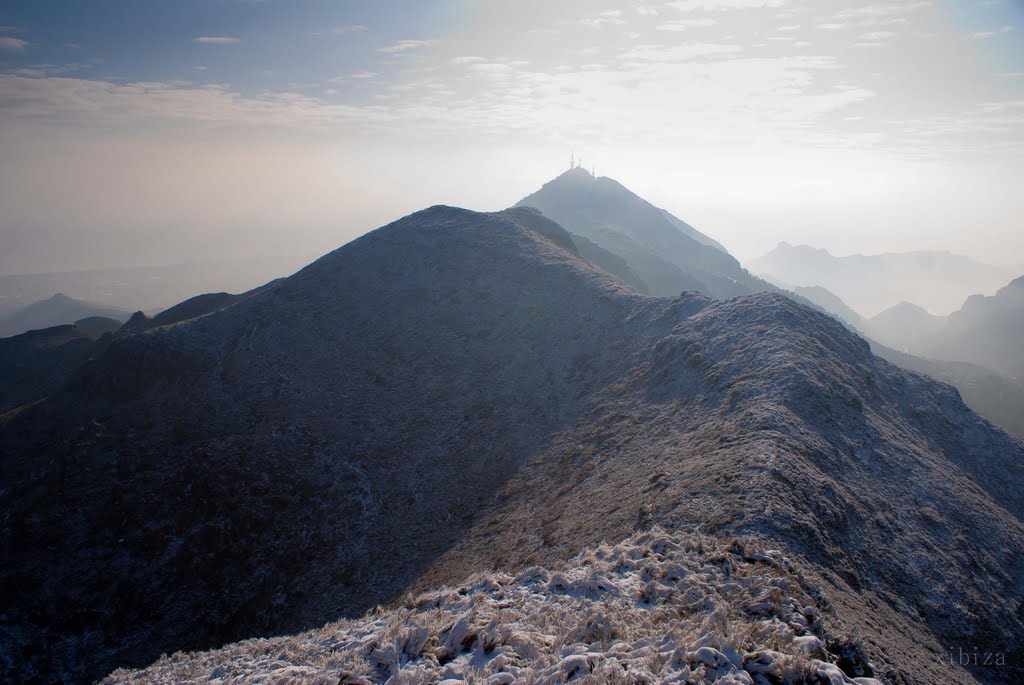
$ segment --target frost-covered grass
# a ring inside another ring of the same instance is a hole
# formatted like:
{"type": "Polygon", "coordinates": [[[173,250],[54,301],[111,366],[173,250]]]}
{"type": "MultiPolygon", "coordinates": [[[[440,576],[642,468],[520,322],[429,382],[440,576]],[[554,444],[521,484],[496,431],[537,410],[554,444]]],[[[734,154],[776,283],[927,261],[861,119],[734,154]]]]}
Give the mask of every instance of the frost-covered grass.
{"type": "Polygon", "coordinates": [[[722,685],[791,683],[870,684],[878,681],[845,675],[836,664],[840,644],[846,669],[856,674],[871,674],[866,656],[853,643],[830,636],[825,614],[811,591],[779,552],[754,549],[737,540],[726,541],[706,536],[672,534],[656,530],[635,535],[615,546],[605,545],[578,556],[560,571],[531,567],[517,574],[495,573],[475,575],[464,585],[407,597],[401,606],[375,610],[358,620],[336,622],[297,636],[242,641],[214,651],[166,656],[142,671],[118,670],[104,681],[105,685],[136,683],[389,683],[393,685],[462,682],[492,685],[547,683],[715,683],[722,685]]]}

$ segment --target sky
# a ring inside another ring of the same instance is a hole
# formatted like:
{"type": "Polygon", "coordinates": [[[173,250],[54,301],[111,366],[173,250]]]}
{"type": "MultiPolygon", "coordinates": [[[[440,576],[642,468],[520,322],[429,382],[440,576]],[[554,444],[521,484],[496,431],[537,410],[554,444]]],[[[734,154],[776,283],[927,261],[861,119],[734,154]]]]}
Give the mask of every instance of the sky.
{"type": "Polygon", "coordinates": [[[859,4],[826,0],[649,0],[645,3],[589,0],[180,0],[176,2],[5,0],[0,6],[0,274],[24,273],[289,255],[314,257],[410,212],[441,202],[485,211],[505,208],[568,168],[570,154],[717,239],[742,261],[756,258],[782,241],[805,243],[841,254],[928,249],[952,250],[992,263],[1024,265],[1024,0],[869,0],[859,4]]]}

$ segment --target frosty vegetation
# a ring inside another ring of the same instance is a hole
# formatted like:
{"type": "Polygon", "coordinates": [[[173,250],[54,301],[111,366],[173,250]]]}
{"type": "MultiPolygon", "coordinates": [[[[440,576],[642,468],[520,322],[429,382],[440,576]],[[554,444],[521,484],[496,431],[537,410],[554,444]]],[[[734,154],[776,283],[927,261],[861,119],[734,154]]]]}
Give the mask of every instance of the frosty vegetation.
{"type": "Polygon", "coordinates": [[[720,685],[764,685],[780,683],[875,684],[867,657],[856,641],[840,639],[828,632],[828,609],[778,551],[755,550],[742,543],[705,536],[669,534],[658,529],[634,535],[615,546],[604,545],[577,556],[560,572],[534,566],[514,575],[502,573],[476,574],[463,585],[407,597],[402,606],[375,610],[358,620],[338,622],[294,637],[248,640],[211,652],[165,656],[144,671],[115,671],[103,685],[139,683],[389,683],[393,685],[466,682],[493,685],[557,683],[716,683],[720,685]]]}

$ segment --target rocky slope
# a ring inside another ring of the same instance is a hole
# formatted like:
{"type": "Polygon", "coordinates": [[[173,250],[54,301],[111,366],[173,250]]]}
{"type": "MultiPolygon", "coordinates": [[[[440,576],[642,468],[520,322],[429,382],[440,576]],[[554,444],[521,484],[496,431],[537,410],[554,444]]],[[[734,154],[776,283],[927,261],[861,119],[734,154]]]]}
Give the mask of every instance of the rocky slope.
{"type": "Polygon", "coordinates": [[[940,381],[954,386],[971,409],[1000,427],[1020,437],[1024,437],[1024,384],[1001,375],[984,367],[964,362],[945,361],[906,354],[873,342],[872,350],[876,355],[904,368],[928,375],[940,381]]]}
{"type": "Polygon", "coordinates": [[[437,206],[368,234],[255,295],[216,312],[118,339],[62,392],[0,420],[1,600],[0,675],[4,680],[82,682],[123,666],[142,666],[166,652],[207,648],[246,637],[295,632],[399,598],[404,591],[454,584],[480,571],[556,565],[603,541],[622,541],[639,526],[700,531],[779,551],[801,568],[834,613],[833,624],[862,638],[880,680],[892,683],[1009,683],[1021,680],[1024,586],[1024,445],[969,411],[952,388],[881,361],[863,340],[829,317],[772,293],[715,302],[693,292],[672,298],[645,297],[582,258],[567,231],[527,208],[487,215],[437,206]],[[998,669],[949,662],[949,646],[1000,652],[1006,665],[998,669]]]}
{"type": "MultiPolygon", "coordinates": [[[[956,387],[967,405],[980,414],[1002,428],[1019,436],[1024,436],[1024,384],[980,365],[967,362],[943,360],[923,356],[920,348],[916,349],[917,355],[902,352],[870,339],[872,335],[885,339],[872,328],[872,322],[861,317],[830,291],[819,287],[795,287],[793,291],[846,324],[853,330],[867,336],[873,352],[877,355],[908,370],[926,374],[938,380],[956,387]]],[[[948,329],[948,325],[934,332],[923,353],[927,354],[932,346],[942,341],[942,332],[948,329]]],[[[908,340],[907,327],[900,327],[904,332],[901,348],[906,349],[908,340]]],[[[926,324],[933,323],[931,315],[927,314],[926,324]]]]}

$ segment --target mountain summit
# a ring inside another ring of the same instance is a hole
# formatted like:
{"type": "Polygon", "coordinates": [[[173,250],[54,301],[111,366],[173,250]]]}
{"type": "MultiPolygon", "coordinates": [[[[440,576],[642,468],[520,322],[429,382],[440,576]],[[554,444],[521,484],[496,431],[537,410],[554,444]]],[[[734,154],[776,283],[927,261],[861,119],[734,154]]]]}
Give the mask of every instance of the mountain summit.
{"type": "MultiPolygon", "coordinates": [[[[707,683],[727,671],[732,682],[755,682],[794,649],[833,684],[874,672],[884,683],[1021,683],[1024,556],[1024,444],[969,411],[952,388],[879,360],[864,341],[826,315],[770,292],[717,301],[692,292],[672,297],[645,297],[582,257],[566,229],[528,207],[487,214],[435,206],[378,229],[230,306],[116,339],[58,394],[0,416],[0,557],[0,681],[82,682],[180,650],[211,648],[244,638],[303,631],[445,583],[454,589],[413,601],[417,617],[406,627],[402,613],[370,614],[342,637],[325,634],[301,640],[331,672],[318,682],[358,682],[365,667],[381,682],[411,660],[439,678],[446,664],[494,669],[497,649],[508,666],[550,663],[563,678],[588,672],[597,652],[675,677],[689,669],[707,683]],[[601,621],[567,627],[573,644],[554,643],[535,632],[521,639],[499,620],[511,610],[530,614],[523,627],[565,622],[548,612],[585,598],[601,621]],[[999,652],[1007,665],[999,671],[949,660],[949,645],[999,652]],[[635,540],[615,550],[599,548],[657,528],[684,533],[682,538],[635,540]],[[505,571],[472,588],[459,584],[495,568],[505,571]]],[[[305,673],[286,644],[274,642],[245,662],[269,680],[305,673]]],[[[199,659],[208,670],[185,669],[167,680],[228,678],[240,666],[225,654],[199,659]]]]}
{"type": "Polygon", "coordinates": [[[517,205],[543,206],[551,208],[554,215],[575,212],[579,214],[577,221],[558,222],[571,231],[586,225],[597,225],[610,223],[621,226],[630,236],[645,242],[672,235],[659,224],[659,219],[703,245],[713,247],[722,252],[727,252],[718,242],[665,211],[653,206],[613,179],[606,177],[596,177],[582,167],[576,167],[565,172],[546,184],[538,191],[520,201],[517,205]],[[561,211],[553,209],[558,204],[564,205],[561,211]],[[638,225],[628,225],[638,219],[642,219],[638,225]]]}
{"type": "Polygon", "coordinates": [[[717,242],[671,214],[650,204],[613,179],[593,176],[583,168],[574,168],[553,179],[536,192],[519,201],[516,205],[534,207],[572,233],[577,234],[622,257],[649,287],[652,295],[673,296],[685,290],[697,291],[712,297],[729,297],[777,289],[751,275],[717,242]]]}

